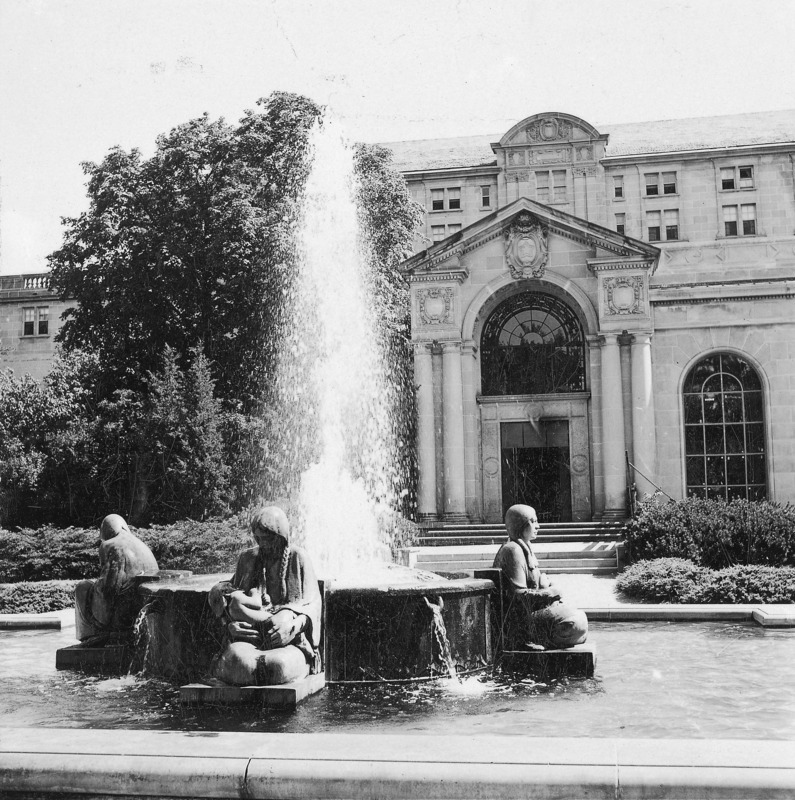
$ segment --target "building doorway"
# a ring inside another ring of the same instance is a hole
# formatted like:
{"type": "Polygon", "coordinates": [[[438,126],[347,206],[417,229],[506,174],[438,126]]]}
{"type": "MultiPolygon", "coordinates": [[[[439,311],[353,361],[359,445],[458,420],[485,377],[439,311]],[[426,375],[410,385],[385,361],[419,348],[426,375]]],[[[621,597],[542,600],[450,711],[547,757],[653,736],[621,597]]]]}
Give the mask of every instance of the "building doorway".
{"type": "Polygon", "coordinates": [[[517,502],[534,506],[541,522],[567,522],[572,520],[572,486],[568,420],[543,420],[503,422],[500,426],[501,467],[502,481],[502,513],[517,502]]]}

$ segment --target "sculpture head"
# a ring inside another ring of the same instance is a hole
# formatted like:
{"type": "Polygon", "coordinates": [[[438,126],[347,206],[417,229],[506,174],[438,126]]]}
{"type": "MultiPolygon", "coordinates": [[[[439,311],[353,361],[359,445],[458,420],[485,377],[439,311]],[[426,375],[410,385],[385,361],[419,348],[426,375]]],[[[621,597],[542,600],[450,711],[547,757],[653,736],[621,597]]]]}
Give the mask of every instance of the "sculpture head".
{"type": "Polygon", "coordinates": [[[282,549],[288,543],[290,529],[289,522],[284,511],[277,506],[269,506],[259,509],[253,516],[251,522],[251,532],[259,547],[268,550],[282,549]]]}
{"type": "Polygon", "coordinates": [[[510,507],[507,511],[505,517],[505,522],[506,528],[509,538],[513,541],[522,540],[526,542],[530,542],[536,538],[540,527],[535,509],[527,505],[518,504],[510,507]]]}
{"type": "Polygon", "coordinates": [[[125,520],[120,515],[114,514],[110,514],[103,519],[100,528],[100,534],[101,540],[105,541],[116,536],[121,532],[125,532],[129,533],[129,529],[125,520]]]}

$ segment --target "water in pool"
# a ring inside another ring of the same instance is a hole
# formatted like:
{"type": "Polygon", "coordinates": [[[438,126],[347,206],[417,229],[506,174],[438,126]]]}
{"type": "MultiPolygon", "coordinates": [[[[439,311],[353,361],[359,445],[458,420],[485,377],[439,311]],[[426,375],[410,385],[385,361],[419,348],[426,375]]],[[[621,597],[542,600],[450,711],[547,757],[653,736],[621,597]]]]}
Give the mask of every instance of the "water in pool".
{"type": "Polygon", "coordinates": [[[330,687],[292,712],[275,712],[249,708],[185,708],[178,705],[176,686],[135,677],[108,679],[55,671],[55,649],[73,643],[73,630],[0,632],[0,718],[4,726],[299,732],[509,734],[592,737],[795,739],[795,633],[747,625],[716,623],[592,623],[590,638],[598,647],[597,672],[593,679],[536,683],[530,680],[509,682],[484,676],[465,678],[461,685],[445,682],[407,687],[330,687]]]}

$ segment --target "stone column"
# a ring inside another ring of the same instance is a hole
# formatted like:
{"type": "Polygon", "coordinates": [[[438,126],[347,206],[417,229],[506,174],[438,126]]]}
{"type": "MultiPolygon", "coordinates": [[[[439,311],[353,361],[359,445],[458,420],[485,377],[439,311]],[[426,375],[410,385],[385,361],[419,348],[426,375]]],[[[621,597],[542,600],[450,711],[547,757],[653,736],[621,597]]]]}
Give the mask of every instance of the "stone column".
{"type": "Polygon", "coordinates": [[[464,423],[465,471],[466,511],[469,520],[480,521],[482,517],[482,509],[480,471],[480,450],[478,444],[478,411],[475,380],[475,357],[476,347],[474,342],[470,340],[462,343],[462,380],[464,423]]]}
{"type": "Polygon", "coordinates": [[[634,472],[634,480],[640,497],[653,493],[655,488],[651,481],[655,479],[656,439],[652,387],[651,334],[647,332],[636,332],[631,347],[632,420],[633,432],[633,463],[642,474],[634,472]]]}
{"type": "Polygon", "coordinates": [[[414,347],[414,359],[415,381],[417,388],[417,447],[418,469],[418,517],[420,521],[437,519],[436,483],[436,459],[432,353],[430,344],[418,343],[414,347]]]}
{"type": "Polygon", "coordinates": [[[604,518],[626,518],[626,475],[624,421],[619,343],[617,333],[603,333],[604,343],[601,351],[602,389],[603,468],[605,492],[605,501],[604,518]]]}
{"type": "Polygon", "coordinates": [[[446,521],[463,522],[467,520],[465,506],[465,469],[463,403],[461,356],[461,342],[443,342],[443,445],[444,467],[444,501],[443,516],[446,521]]]}

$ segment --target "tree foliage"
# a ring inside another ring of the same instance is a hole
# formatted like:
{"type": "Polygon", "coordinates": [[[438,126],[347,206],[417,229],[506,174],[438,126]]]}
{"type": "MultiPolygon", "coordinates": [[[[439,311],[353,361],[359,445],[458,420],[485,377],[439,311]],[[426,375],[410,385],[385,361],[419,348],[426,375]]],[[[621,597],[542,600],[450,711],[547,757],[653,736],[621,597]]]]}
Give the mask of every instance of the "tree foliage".
{"type": "Polygon", "coordinates": [[[102,373],[101,395],[108,397],[116,389],[140,389],[144,376],[156,369],[167,345],[176,353],[177,363],[184,368],[195,348],[201,348],[212,367],[219,395],[250,411],[259,405],[272,354],[279,341],[279,302],[295,256],[292,232],[301,213],[297,203],[308,171],[307,135],[321,110],[308,99],[279,93],[259,102],[259,110],[247,112],[236,127],[204,116],[187,122],[158,138],[154,155],[146,160],[138,150],[112,149],[100,163],[84,163],[90,208],[78,217],[64,220],[66,230],[62,247],[50,256],[51,286],[63,296],[76,300],[58,335],[66,350],[87,349],[97,353],[102,373]]]}
{"type": "MultiPolygon", "coordinates": [[[[93,524],[107,512],[120,512],[136,525],[199,517],[242,508],[263,495],[277,496],[283,471],[277,441],[280,422],[273,403],[272,380],[287,321],[285,303],[294,281],[302,195],[311,163],[307,135],[322,117],[322,109],[305,97],[275,92],[234,125],[202,115],[159,137],[152,157],[114,147],[100,163],[86,163],[88,208],[81,216],[65,219],[63,245],[49,257],[51,286],[72,303],[57,337],[64,353],[42,385],[6,374],[0,376],[0,522],[16,525],[42,522],[93,524]]],[[[364,244],[384,326],[382,348],[394,369],[401,464],[409,478],[400,495],[403,513],[412,514],[415,480],[413,387],[407,286],[397,266],[406,257],[421,214],[383,147],[360,145],[354,154],[360,218],[366,231],[364,244]]]]}

